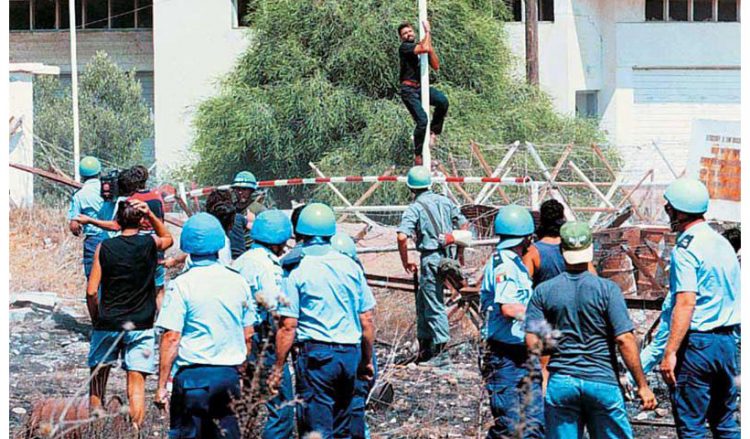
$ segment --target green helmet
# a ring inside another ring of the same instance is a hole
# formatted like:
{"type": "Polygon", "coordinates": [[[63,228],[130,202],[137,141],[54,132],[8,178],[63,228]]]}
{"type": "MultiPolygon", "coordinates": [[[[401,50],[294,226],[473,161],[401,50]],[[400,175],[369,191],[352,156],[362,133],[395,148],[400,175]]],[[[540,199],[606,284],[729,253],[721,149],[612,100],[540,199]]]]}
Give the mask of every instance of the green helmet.
{"type": "Polygon", "coordinates": [[[680,178],[671,183],[665,192],[664,197],[674,209],[682,212],[698,214],[707,212],[709,204],[709,194],[705,185],[699,180],[688,178],[680,178]]]}
{"type": "Polygon", "coordinates": [[[91,177],[100,174],[101,170],[101,165],[100,161],[96,158],[92,156],[86,156],[80,161],[79,168],[79,172],[82,177],[91,177]]]}
{"type": "Polygon", "coordinates": [[[432,181],[430,171],[426,167],[422,166],[414,166],[408,171],[407,178],[407,186],[411,189],[426,189],[431,187],[432,181]]]}
{"type": "Polygon", "coordinates": [[[308,236],[316,236],[331,237],[335,235],[336,231],[336,219],[333,210],[327,205],[320,203],[312,203],[305,206],[300,213],[296,228],[296,233],[308,236]]]}
{"type": "Polygon", "coordinates": [[[246,171],[241,171],[235,175],[232,185],[232,187],[237,188],[257,189],[258,185],[257,180],[253,173],[246,171]]]}
{"type": "Polygon", "coordinates": [[[533,218],[526,208],[513,204],[504,206],[499,209],[495,218],[494,225],[495,234],[500,235],[504,238],[498,245],[499,249],[511,248],[521,243],[526,236],[533,234],[534,230],[534,223],[533,218]]]}

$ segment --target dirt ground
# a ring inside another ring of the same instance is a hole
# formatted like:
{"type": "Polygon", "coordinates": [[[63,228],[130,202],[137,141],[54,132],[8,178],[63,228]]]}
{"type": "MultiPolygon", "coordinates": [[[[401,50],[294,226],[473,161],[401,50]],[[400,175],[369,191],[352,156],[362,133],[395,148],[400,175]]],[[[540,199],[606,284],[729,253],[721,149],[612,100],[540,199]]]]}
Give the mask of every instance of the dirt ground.
{"type": "MultiPolygon", "coordinates": [[[[60,302],[54,310],[34,306],[10,325],[10,418],[12,435],[21,435],[34,403],[47,398],[86,395],[88,338],[91,329],[83,301],[83,278],[80,262],[81,242],[67,232],[62,211],[37,209],[33,211],[11,211],[10,256],[10,293],[30,291],[51,291],[58,295],[60,302]]],[[[465,319],[452,323],[452,349],[453,365],[446,369],[434,369],[412,364],[399,364],[416,350],[413,295],[409,292],[375,289],[375,295],[379,305],[376,320],[378,329],[376,349],[380,373],[378,397],[371,401],[368,421],[374,438],[483,438],[491,421],[487,395],[483,392],[477,364],[477,330],[465,319]]],[[[168,419],[150,405],[149,414],[141,437],[166,437],[168,419]]],[[[643,422],[672,424],[670,413],[640,413],[635,405],[628,403],[634,425],[643,422]]],[[[633,425],[638,438],[676,438],[673,428],[633,425]]],[[[389,273],[400,269],[396,253],[371,258],[374,264],[389,273]]],[[[108,385],[110,395],[124,396],[124,372],[114,369],[108,385]]],[[[668,408],[666,390],[657,376],[651,373],[650,379],[655,388],[662,408],[668,408]]],[[[373,235],[369,246],[393,244],[392,235],[386,230],[373,235]]],[[[100,437],[135,437],[133,432],[121,430],[100,437]]],[[[148,398],[152,397],[156,381],[153,377],[147,381],[148,398]]],[[[634,321],[643,315],[634,315],[634,321]]]]}

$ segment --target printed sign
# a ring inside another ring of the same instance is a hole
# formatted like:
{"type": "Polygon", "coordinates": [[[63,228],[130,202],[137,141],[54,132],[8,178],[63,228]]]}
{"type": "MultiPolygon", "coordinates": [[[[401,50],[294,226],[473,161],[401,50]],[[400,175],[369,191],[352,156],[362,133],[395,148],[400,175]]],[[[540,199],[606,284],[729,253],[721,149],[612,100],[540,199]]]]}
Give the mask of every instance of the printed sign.
{"type": "Polygon", "coordinates": [[[741,146],[740,121],[693,120],[689,159],[685,176],[698,178],[707,186],[711,200],[706,218],[727,221],[740,222],[741,180],[741,171],[740,150],[741,146]]]}

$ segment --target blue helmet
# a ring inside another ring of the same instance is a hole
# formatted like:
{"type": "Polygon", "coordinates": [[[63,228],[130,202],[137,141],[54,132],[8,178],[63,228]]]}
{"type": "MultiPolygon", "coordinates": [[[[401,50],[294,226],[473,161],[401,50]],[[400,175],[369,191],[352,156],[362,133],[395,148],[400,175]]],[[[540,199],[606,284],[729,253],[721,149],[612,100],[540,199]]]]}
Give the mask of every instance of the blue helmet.
{"type": "Polygon", "coordinates": [[[281,211],[275,209],[261,212],[256,218],[253,224],[251,232],[251,238],[256,241],[272,245],[277,245],[284,244],[292,235],[292,223],[288,216],[281,211]]]}
{"type": "Polygon", "coordinates": [[[296,228],[296,232],[301,235],[331,237],[336,234],[336,221],[334,211],[328,206],[321,203],[312,203],[305,206],[300,213],[296,228]]]}
{"type": "Polygon", "coordinates": [[[504,238],[498,245],[499,249],[511,248],[521,243],[526,236],[533,234],[534,230],[534,223],[533,218],[527,208],[512,204],[501,207],[498,211],[494,223],[495,234],[500,235],[504,238]]]}
{"type": "Polygon", "coordinates": [[[426,189],[431,187],[432,183],[431,175],[430,170],[423,166],[414,166],[408,171],[407,178],[407,186],[411,189],[426,189]]]}
{"type": "Polygon", "coordinates": [[[185,222],[180,238],[180,248],[183,252],[191,255],[202,256],[216,254],[225,246],[225,233],[218,219],[212,215],[204,212],[200,212],[192,216],[185,222]]]}
{"type": "Polygon", "coordinates": [[[704,213],[708,210],[709,204],[709,193],[705,185],[699,180],[688,178],[679,178],[669,185],[665,192],[664,197],[675,210],[687,213],[699,214],[704,213]]]}
{"type": "Polygon", "coordinates": [[[233,181],[232,186],[234,188],[243,188],[256,190],[258,186],[257,180],[253,173],[246,171],[241,171],[237,173],[233,181]]]}
{"type": "Polygon", "coordinates": [[[101,173],[101,165],[100,161],[96,158],[92,156],[87,156],[80,160],[79,167],[79,172],[82,177],[92,177],[101,173]]]}
{"type": "Polygon", "coordinates": [[[347,256],[353,259],[357,259],[357,252],[356,245],[352,239],[349,235],[343,232],[339,232],[333,236],[331,240],[331,244],[334,249],[347,256]]]}

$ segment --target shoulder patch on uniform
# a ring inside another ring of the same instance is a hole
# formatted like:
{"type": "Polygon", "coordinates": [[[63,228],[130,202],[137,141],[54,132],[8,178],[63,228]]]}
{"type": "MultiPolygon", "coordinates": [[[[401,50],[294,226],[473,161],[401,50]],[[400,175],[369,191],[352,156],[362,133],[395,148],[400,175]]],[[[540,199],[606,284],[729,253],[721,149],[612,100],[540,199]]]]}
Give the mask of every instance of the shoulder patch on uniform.
{"type": "Polygon", "coordinates": [[[687,249],[692,241],[694,237],[693,235],[687,235],[679,240],[677,244],[678,247],[687,249]]]}

